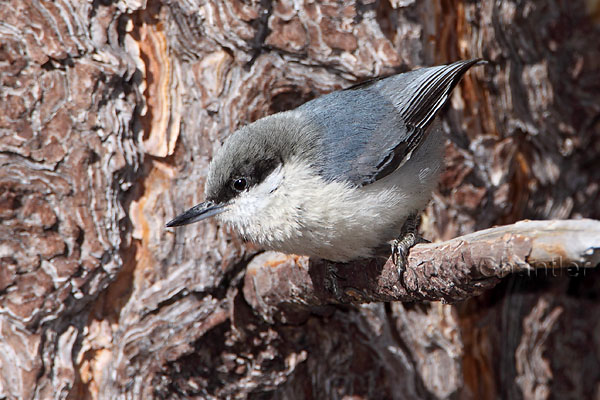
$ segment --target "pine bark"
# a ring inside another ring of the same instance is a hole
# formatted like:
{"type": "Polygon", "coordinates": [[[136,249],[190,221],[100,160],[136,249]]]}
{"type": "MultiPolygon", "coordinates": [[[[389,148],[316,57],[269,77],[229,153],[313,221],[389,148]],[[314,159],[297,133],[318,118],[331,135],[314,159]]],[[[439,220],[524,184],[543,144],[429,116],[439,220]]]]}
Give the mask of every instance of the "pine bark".
{"type": "Polygon", "coordinates": [[[201,201],[208,162],[222,141],[236,128],[271,113],[289,109],[315,97],[376,76],[473,57],[484,57],[490,64],[469,71],[441,118],[447,136],[445,173],[423,217],[421,230],[428,240],[440,241],[525,219],[600,219],[600,4],[595,0],[481,0],[397,0],[333,2],[187,0],[54,1],[6,0],[0,4],[0,398],[21,399],[213,398],[364,399],[588,399],[600,397],[600,273],[593,268],[544,269],[495,277],[493,284],[463,296],[464,300],[450,305],[431,300],[337,304],[333,301],[296,307],[282,319],[277,306],[261,307],[249,293],[247,266],[260,250],[241,241],[231,230],[211,220],[172,231],[163,225],[177,213],[201,201]]]}

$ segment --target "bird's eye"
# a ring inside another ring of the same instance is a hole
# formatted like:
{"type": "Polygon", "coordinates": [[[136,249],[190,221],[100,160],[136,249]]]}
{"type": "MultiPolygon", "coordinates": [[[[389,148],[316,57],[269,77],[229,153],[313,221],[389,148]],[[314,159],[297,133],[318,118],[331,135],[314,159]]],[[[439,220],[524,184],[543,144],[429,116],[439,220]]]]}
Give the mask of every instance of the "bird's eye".
{"type": "Polygon", "coordinates": [[[244,178],[237,178],[239,179],[234,179],[232,185],[235,191],[241,192],[247,188],[247,180],[244,178]]]}

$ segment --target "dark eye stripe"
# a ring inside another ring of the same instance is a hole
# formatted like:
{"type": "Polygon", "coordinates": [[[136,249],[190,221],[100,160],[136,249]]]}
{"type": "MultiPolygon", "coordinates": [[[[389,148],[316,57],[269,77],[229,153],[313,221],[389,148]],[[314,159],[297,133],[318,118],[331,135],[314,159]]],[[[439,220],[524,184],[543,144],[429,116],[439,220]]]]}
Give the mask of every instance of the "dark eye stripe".
{"type": "Polygon", "coordinates": [[[247,158],[236,159],[234,165],[221,175],[217,191],[213,189],[211,194],[208,198],[216,203],[225,203],[236,197],[241,193],[245,192],[255,185],[259,184],[279,165],[283,163],[282,159],[268,158],[252,162],[247,158]]]}

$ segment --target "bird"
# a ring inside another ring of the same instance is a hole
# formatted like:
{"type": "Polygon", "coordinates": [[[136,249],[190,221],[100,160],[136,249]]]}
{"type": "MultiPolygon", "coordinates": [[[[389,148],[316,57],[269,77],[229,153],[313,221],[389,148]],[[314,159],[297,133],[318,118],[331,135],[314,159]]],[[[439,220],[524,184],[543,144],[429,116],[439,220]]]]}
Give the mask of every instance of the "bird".
{"type": "Polygon", "coordinates": [[[240,128],[227,138],[210,163],[204,189],[205,201],[185,211],[167,223],[167,227],[181,226],[213,217],[233,227],[242,237],[267,249],[290,254],[303,255],[341,263],[388,254],[391,249],[405,257],[408,249],[417,242],[416,219],[429,202],[443,166],[443,135],[440,121],[436,117],[449,99],[454,88],[471,67],[484,61],[478,58],[443,65],[421,68],[383,78],[378,78],[318,97],[292,110],[272,114],[240,128]]]}

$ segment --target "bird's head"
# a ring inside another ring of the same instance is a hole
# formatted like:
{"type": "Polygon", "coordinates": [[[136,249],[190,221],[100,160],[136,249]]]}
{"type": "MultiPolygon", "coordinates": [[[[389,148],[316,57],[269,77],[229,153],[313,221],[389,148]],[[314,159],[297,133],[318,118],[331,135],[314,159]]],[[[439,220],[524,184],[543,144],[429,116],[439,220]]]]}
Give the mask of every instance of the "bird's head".
{"type": "Polygon", "coordinates": [[[210,164],[205,187],[205,201],[189,209],[167,223],[168,227],[186,225],[214,216],[219,216],[225,220],[242,224],[254,222],[269,202],[269,199],[282,183],[284,179],[282,168],[297,150],[299,140],[291,138],[298,135],[297,129],[291,128],[288,119],[295,117],[281,113],[257,121],[234,132],[224,143],[214,156],[210,164]]]}

